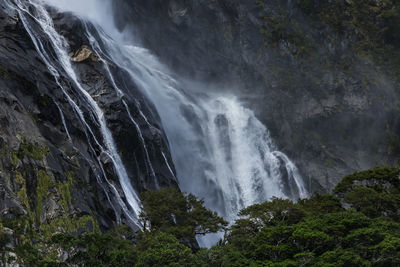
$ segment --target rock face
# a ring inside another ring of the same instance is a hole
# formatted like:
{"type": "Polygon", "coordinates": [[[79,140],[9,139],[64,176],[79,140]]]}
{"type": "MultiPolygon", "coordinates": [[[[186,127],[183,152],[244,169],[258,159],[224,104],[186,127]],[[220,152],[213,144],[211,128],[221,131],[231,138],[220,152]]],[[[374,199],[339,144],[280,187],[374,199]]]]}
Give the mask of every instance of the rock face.
{"type": "Polygon", "coordinates": [[[90,60],[94,62],[98,62],[99,60],[98,56],[97,56],[89,49],[87,45],[83,45],[80,49],[75,52],[76,53],[72,52],[70,53],[71,59],[71,61],[76,62],[82,62],[89,59],[90,60]]]}
{"type": "MultiPolygon", "coordinates": [[[[175,71],[186,78],[213,83],[227,90],[235,90],[268,127],[279,146],[294,159],[306,178],[309,192],[331,190],[341,177],[348,173],[373,166],[394,163],[396,156],[387,152],[391,141],[398,140],[399,125],[398,84],[389,73],[381,71],[368,56],[355,56],[352,45],[359,38],[346,26],[339,35],[326,25],[316,27],[297,5],[298,1],[249,1],[227,0],[210,1],[190,0],[113,0],[118,26],[132,31],[153,51],[175,71]]],[[[97,230],[106,231],[120,222],[130,224],[123,207],[128,205],[113,156],[105,149],[107,141],[98,118],[77,87],[77,82],[102,112],[101,117],[110,133],[132,184],[138,193],[161,186],[178,186],[168,166],[172,166],[167,142],[162,126],[154,108],[121,68],[102,57],[85,34],[86,27],[79,18],[67,13],[50,12],[56,31],[65,38],[76,81],[62,67],[50,42],[40,43],[53,61],[57,76],[48,66],[26,28],[26,23],[31,23],[34,30],[41,27],[29,16],[26,22],[5,0],[0,5],[0,221],[6,225],[0,229],[12,240],[8,244],[13,247],[27,231],[40,232],[44,235],[57,231],[81,232],[97,230]],[[110,72],[115,80],[109,79],[110,72]]],[[[46,32],[38,30],[38,39],[47,39],[46,32]]],[[[218,118],[219,125],[226,123],[223,118],[218,118]]],[[[26,10],[34,12],[35,8],[30,6],[26,10]]]]}
{"type": "MultiPolygon", "coordinates": [[[[63,70],[59,69],[60,77],[55,78],[42,58],[37,52],[20,16],[5,4],[0,3],[0,189],[0,222],[20,227],[18,234],[23,236],[26,231],[39,232],[43,235],[56,231],[80,232],[85,231],[105,231],[114,227],[119,222],[131,224],[117,202],[115,192],[122,196],[120,201],[128,205],[120,184],[115,168],[107,151],[101,149],[105,141],[100,131],[99,124],[93,116],[89,107],[78,95],[71,94],[77,104],[82,111],[88,125],[83,125],[76,111],[61,90],[61,86],[69,92],[76,92],[74,83],[63,70]],[[93,132],[88,134],[89,125],[93,132]]],[[[62,14],[52,11],[53,20],[57,31],[63,34],[71,49],[71,60],[79,81],[104,112],[105,121],[113,137],[132,184],[138,193],[148,189],[155,189],[159,186],[169,186],[176,187],[177,183],[162,155],[161,150],[171,163],[167,141],[160,126],[158,118],[152,115],[151,108],[132,82],[122,80],[125,73],[110,62],[101,61],[85,37],[81,22],[70,14],[62,14]],[[121,95],[114,88],[105,71],[104,64],[108,64],[109,68],[120,77],[115,83],[123,83],[129,90],[129,94],[121,95]],[[150,172],[144,149],[143,139],[150,159],[160,164],[152,166],[154,173],[150,172]],[[145,114],[148,121],[143,118],[140,113],[145,114]],[[131,122],[134,118],[138,127],[131,122]]],[[[13,242],[21,242],[17,235],[13,242]]],[[[47,43],[45,49],[51,50],[51,46],[47,43]]]]}
{"type": "MultiPolygon", "coordinates": [[[[397,157],[392,150],[393,139],[398,140],[399,125],[398,84],[396,76],[377,64],[378,59],[372,59],[372,51],[360,52],[357,48],[363,39],[362,30],[350,23],[352,18],[347,18],[353,7],[349,1],[338,7],[330,2],[310,1],[239,1],[223,0],[213,1],[159,0],[133,1],[119,0],[114,2],[118,27],[132,30],[141,39],[145,46],[151,49],[173,69],[189,79],[202,80],[230,90],[239,88],[242,98],[268,127],[279,146],[295,161],[306,180],[310,192],[332,190],[342,176],[358,170],[380,165],[389,165],[394,163],[397,157]],[[338,26],[332,22],[336,15],[342,24],[338,26]]],[[[381,25],[379,16],[367,19],[377,22],[373,25],[381,25]]],[[[353,9],[362,10],[366,8],[357,6],[353,9]]]]}

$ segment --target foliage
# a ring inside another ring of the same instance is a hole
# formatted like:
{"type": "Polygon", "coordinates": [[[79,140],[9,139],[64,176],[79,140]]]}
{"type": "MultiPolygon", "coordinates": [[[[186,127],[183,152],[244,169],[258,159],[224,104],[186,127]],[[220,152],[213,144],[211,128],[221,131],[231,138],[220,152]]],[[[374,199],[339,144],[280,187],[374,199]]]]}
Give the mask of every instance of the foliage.
{"type": "MultiPolygon", "coordinates": [[[[251,206],[241,211],[236,222],[229,228],[223,241],[211,248],[194,251],[190,246],[194,241],[196,233],[202,234],[220,229],[226,224],[217,215],[204,208],[203,202],[190,195],[184,195],[177,190],[168,188],[143,194],[143,211],[140,218],[147,225],[143,233],[138,235],[127,227],[117,228],[104,234],[97,230],[78,235],[70,228],[56,220],[48,223],[46,227],[41,226],[41,235],[35,234],[35,230],[29,226],[29,220],[7,221],[3,225],[14,230],[14,234],[19,237],[19,245],[15,250],[21,263],[31,266],[62,266],[66,265],[89,266],[400,266],[400,222],[396,216],[399,204],[398,189],[399,170],[395,168],[376,168],[371,170],[353,174],[345,177],[335,190],[336,194],[316,195],[308,199],[299,200],[296,204],[289,200],[275,198],[267,202],[251,206]],[[67,259],[62,260],[57,256],[61,250],[67,259]],[[63,232],[56,231],[61,227],[67,230],[63,232]],[[185,241],[192,237],[192,243],[185,241]]],[[[75,228],[86,226],[90,219],[76,224],[75,228]]],[[[0,224],[0,244],[4,245],[2,229],[0,224]]]]}
{"type": "Polygon", "coordinates": [[[319,195],[294,203],[288,200],[274,199],[270,202],[254,205],[240,212],[241,218],[236,221],[228,235],[226,240],[230,250],[234,250],[236,254],[248,260],[245,265],[288,266],[395,266],[399,265],[400,249],[399,241],[400,235],[400,224],[398,218],[400,199],[398,194],[399,170],[395,168],[377,168],[347,176],[336,188],[337,196],[329,195],[319,195]],[[346,210],[342,207],[340,199],[355,208],[346,210]]]}
{"type": "Polygon", "coordinates": [[[132,244],[132,242],[123,238],[114,231],[112,231],[106,234],[99,234],[93,233],[76,237],[70,234],[60,234],[54,235],[51,240],[53,244],[57,244],[67,250],[70,256],[67,262],[74,264],[88,266],[133,266],[136,260],[136,253],[135,248],[132,244]]]}
{"type": "Polygon", "coordinates": [[[353,49],[357,55],[363,57],[366,55],[372,56],[378,64],[387,69],[391,74],[398,75],[400,72],[398,65],[400,61],[400,38],[398,33],[400,29],[400,2],[392,0],[383,0],[379,1],[369,0],[354,0],[350,1],[344,0],[329,1],[307,0],[297,0],[296,2],[302,11],[309,17],[313,24],[322,27],[327,26],[334,32],[326,37],[330,39],[336,34],[346,36],[353,42],[353,49]]]}
{"type": "Polygon", "coordinates": [[[7,243],[9,242],[9,238],[7,236],[4,232],[3,226],[0,222],[0,251],[3,251],[4,248],[7,243]]]}
{"type": "Polygon", "coordinates": [[[145,231],[156,232],[164,232],[169,233],[180,239],[187,238],[193,241],[196,235],[204,235],[210,233],[215,233],[222,230],[228,223],[220,217],[214,212],[207,209],[203,206],[204,201],[198,199],[191,194],[185,195],[174,188],[164,188],[158,191],[148,191],[142,194],[142,201],[143,209],[140,216],[145,231]]]}
{"type": "Polygon", "coordinates": [[[37,202],[36,205],[36,211],[37,221],[40,221],[40,217],[42,212],[43,202],[45,199],[47,195],[48,191],[50,187],[54,186],[53,182],[50,177],[45,171],[39,169],[38,174],[37,184],[36,197],[37,202]]]}
{"type": "Polygon", "coordinates": [[[234,229],[227,239],[229,244],[233,245],[235,251],[249,260],[249,265],[266,264],[286,266],[289,261],[292,266],[304,265],[309,266],[370,266],[372,262],[384,262],[389,266],[396,266],[400,252],[400,246],[396,243],[400,237],[400,224],[383,219],[373,219],[352,210],[330,213],[320,216],[308,216],[296,224],[286,222],[275,225],[265,225],[249,233],[247,228],[242,228],[243,223],[234,225],[234,229]],[[384,249],[390,242],[394,242],[387,254],[384,249]]]}
{"type": "Polygon", "coordinates": [[[400,222],[400,216],[399,212],[400,208],[400,170],[397,168],[388,168],[377,168],[353,174],[345,177],[336,187],[335,192],[342,195],[345,202],[349,204],[354,208],[372,218],[374,218],[382,216],[389,217],[400,222]]]}
{"type": "Polygon", "coordinates": [[[317,194],[307,199],[303,199],[299,200],[298,204],[300,205],[302,210],[308,215],[313,215],[315,216],[319,214],[321,215],[330,213],[334,213],[344,211],[343,207],[341,206],[340,199],[330,194],[325,194],[323,195],[317,194]]]}
{"type": "Polygon", "coordinates": [[[363,181],[367,183],[371,181],[374,186],[377,190],[382,191],[383,189],[383,184],[388,183],[392,185],[392,189],[400,190],[400,169],[393,167],[386,167],[384,168],[376,168],[360,172],[355,173],[344,177],[340,183],[336,187],[334,191],[336,193],[343,193],[347,191],[347,190],[351,190],[357,181],[359,182],[363,181]]]}
{"type": "MultiPolygon", "coordinates": [[[[279,88],[285,91],[289,90],[293,93],[299,85],[308,90],[312,88],[320,88],[325,81],[321,77],[327,73],[335,73],[339,70],[346,73],[346,78],[355,78],[363,82],[365,87],[370,87],[374,84],[380,84],[380,77],[384,75],[390,77],[396,86],[400,83],[400,38],[398,33],[400,29],[400,2],[393,0],[341,0],[329,1],[309,0],[279,1],[257,0],[259,11],[257,15],[263,19],[259,29],[264,38],[264,42],[268,56],[270,75],[279,77],[283,75],[286,79],[279,79],[279,88]],[[368,80],[372,81],[372,84],[364,84],[368,80]],[[271,53],[273,48],[279,53],[271,53]],[[369,66],[361,69],[360,65],[369,66]],[[284,68],[284,73],[278,70],[284,68]]],[[[342,82],[339,77],[337,83],[342,82]]]]}
{"type": "MultiPolygon", "coordinates": [[[[264,15],[264,25],[260,28],[261,33],[265,36],[267,44],[271,44],[275,47],[278,47],[280,43],[285,42],[294,45],[295,54],[299,56],[309,54],[313,46],[313,41],[311,37],[305,33],[298,22],[291,16],[289,11],[285,8],[279,5],[279,10],[276,14],[274,13],[268,13],[264,15]]],[[[266,6],[268,1],[262,0],[257,0],[257,3],[260,8],[264,10],[266,6]]]]}
{"type": "Polygon", "coordinates": [[[23,159],[25,155],[28,156],[33,159],[37,160],[41,160],[45,157],[46,157],[49,151],[49,147],[47,146],[41,146],[37,143],[33,143],[29,142],[25,139],[24,139],[20,146],[20,147],[18,151],[18,157],[19,159],[23,159]]]}
{"type": "Polygon", "coordinates": [[[149,235],[143,240],[139,243],[138,248],[140,252],[138,256],[137,262],[135,266],[141,267],[152,266],[193,266],[197,265],[196,260],[196,256],[193,254],[191,249],[184,245],[180,243],[176,237],[170,234],[166,233],[160,233],[153,236],[154,235],[149,235]]]}

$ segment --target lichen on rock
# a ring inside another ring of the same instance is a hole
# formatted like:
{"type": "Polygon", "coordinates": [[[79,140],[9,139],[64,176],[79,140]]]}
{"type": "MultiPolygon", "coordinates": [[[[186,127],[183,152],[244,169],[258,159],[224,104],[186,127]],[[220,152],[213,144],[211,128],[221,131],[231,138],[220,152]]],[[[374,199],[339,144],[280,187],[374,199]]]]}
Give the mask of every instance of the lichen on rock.
{"type": "Polygon", "coordinates": [[[93,62],[99,62],[100,60],[98,56],[86,45],[82,45],[81,48],[74,52],[72,52],[69,54],[71,58],[71,61],[76,62],[82,62],[88,60],[92,61],[93,62]]]}

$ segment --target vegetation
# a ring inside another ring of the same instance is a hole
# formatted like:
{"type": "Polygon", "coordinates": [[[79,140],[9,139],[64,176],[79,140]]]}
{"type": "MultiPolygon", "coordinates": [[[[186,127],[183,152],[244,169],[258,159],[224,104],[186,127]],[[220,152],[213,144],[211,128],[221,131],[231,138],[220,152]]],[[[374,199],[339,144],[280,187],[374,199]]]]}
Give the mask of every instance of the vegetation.
{"type": "MultiPolygon", "coordinates": [[[[338,92],[351,85],[355,80],[362,84],[363,92],[376,91],[383,93],[382,89],[392,84],[396,89],[400,84],[400,39],[398,34],[400,25],[400,2],[392,0],[340,0],[330,1],[308,0],[284,1],[256,0],[259,7],[258,15],[263,17],[263,22],[259,27],[264,39],[265,46],[262,50],[267,55],[264,64],[268,65],[268,75],[276,83],[279,90],[302,96],[308,91],[316,98],[324,97],[324,92],[321,88],[327,88],[333,84],[338,92]],[[322,78],[328,73],[332,75],[332,82],[322,78]]],[[[396,140],[389,136],[388,141],[390,152],[398,156],[396,140]]]]}
{"type": "Polygon", "coordinates": [[[49,147],[45,146],[43,147],[36,143],[31,143],[24,139],[20,146],[20,147],[17,153],[18,157],[18,158],[23,159],[26,155],[35,160],[41,160],[45,157],[46,157],[49,151],[49,147]]]}
{"type": "Polygon", "coordinates": [[[0,65],[0,78],[5,79],[7,79],[8,75],[8,71],[7,68],[3,67],[5,66],[0,65]]]}
{"type": "Polygon", "coordinates": [[[143,210],[140,216],[143,226],[143,230],[152,233],[166,232],[173,235],[180,240],[187,238],[191,242],[195,242],[195,235],[204,235],[210,233],[216,233],[229,224],[215,213],[207,209],[203,205],[203,201],[198,199],[191,194],[184,195],[174,188],[164,188],[158,191],[151,191],[145,192],[142,196],[142,200],[143,210]]]}
{"type": "MultiPolygon", "coordinates": [[[[275,47],[279,46],[280,41],[285,41],[290,43],[295,46],[296,55],[302,55],[310,53],[312,46],[312,41],[309,36],[305,34],[305,33],[297,21],[290,17],[289,11],[284,8],[280,6],[278,15],[272,16],[264,16],[265,27],[261,27],[261,31],[266,38],[266,45],[271,44],[275,47]]],[[[258,0],[258,5],[262,8],[266,7],[263,1],[258,0]]]]}
{"type": "Polygon", "coordinates": [[[76,235],[73,230],[95,222],[90,217],[70,228],[64,224],[55,221],[42,228],[42,235],[27,232],[27,221],[22,218],[17,221],[5,221],[0,227],[0,244],[3,248],[9,240],[3,233],[3,226],[11,228],[20,240],[20,245],[15,249],[18,259],[31,266],[63,266],[63,264],[74,264],[80,266],[400,266],[400,236],[399,199],[400,170],[396,168],[376,168],[346,176],[338,185],[333,194],[316,195],[308,199],[303,199],[295,203],[289,200],[275,198],[267,202],[251,206],[241,211],[236,222],[227,230],[225,221],[214,213],[204,208],[203,202],[190,195],[184,195],[175,189],[165,188],[159,191],[148,191],[142,195],[143,211],[140,217],[144,225],[143,232],[138,234],[126,227],[120,227],[105,234],[89,227],[85,234],[76,235]],[[226,229],[225,237],[215,246],[209,249],[198,249],[193,238],[197,235],[220,231],[226,229]],[[64,259],[60,259],[60,250],[66,255],[64,259]],[[59,232],[60,226],[65,231],[59,232]],[[25,233],[24,239],[21,233],[25,233]]]}
{"type": "Polygon", "coordinates": [[[334,38],[333,35],[346,36],[353,41],[353,50],[359,57],[372,57],[374,61],[389,71],[390,74],[395,75],[400,74],[399,64],[400,60],[400,40],[398,32],[400,31],[400,4],[398,1],[388,0],[372,1],[374,0],[354,0],[350,1],[344,0],[329,1],[307,0],[297,0],[297,4],[304,13],[316,28],[329,27],[332,31],[330,38],[334,38]]]}
{"type": "Polygon", "coordinates": [[[399,180],[400,170],[396,168],[377,168],[353,174],[345,177],[337,186],[335,190],[336,193],[341,195],[346,203],[350,204],[353,208],[372,218],[385,217],[391,218],[396,221],[400,221],[400,178],[399,180]]]}
{"type": "Polygon", "coordinates": [[[9,240],[5,233],[4,232],[3,226],[4,225],[0,224],[0,249],[3,249],[9,241],[9,240]]]}

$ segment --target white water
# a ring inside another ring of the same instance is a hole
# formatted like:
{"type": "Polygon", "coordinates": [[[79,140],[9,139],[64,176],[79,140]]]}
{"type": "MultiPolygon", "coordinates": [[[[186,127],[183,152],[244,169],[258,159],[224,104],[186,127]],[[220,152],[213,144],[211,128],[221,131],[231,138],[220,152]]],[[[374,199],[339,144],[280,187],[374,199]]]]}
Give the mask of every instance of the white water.
{"type": "MultiPolygon", "coordinates": [[[[218,88],[209,88],[205,86],[196,90],[182,83],[146,49],[137,45],[132,37],[128,38],[117,30],[110,15],[110,1],[90,0],[85,1],[69,0],[45,0],[50,4],[64,10],[72,11],[95,24],[103,46],[99,45],[91,32],[86,32],[93,50],[102,58],[106,58],[125,70],[143,93],[154,104],[160,117],[170,145],[172,156],[180,186],[183,191],[190,192],[204,199],[207,206],[217,211],[232,222],[239,210],[252,204],[265,201],[274,196],[279,197],[296,199],[307,195],[302,179],[296,167],[285,154],[277,150],[267,128],[257,119],[252,111],[244,106],[235,95],[209,93],[218,92],[218,88]],[[285,178],[291,190],[285,189],[285,178]]],[[[139,201],[116,149],[112,136],[106,125],[103,112],[89,94],[82,88],[70,63],[65,40],[56,32],[47,13],[41,6],[42,1],[36,0],[40,14],[35,14],[36,19],[42,30],[46,32],[57,55],[58,62],[74,83],[80,94],[89,105],[100,127],[105,146],[104,153],[108,154],[114,165],[125,195],[134,213],[132,215],[126,208],[122,208],[134,221],[140,209],[139,201]]],[[[138,131],[145,150],[150,173],[157,182],[140,128],[131,115],[125,101],[124,104],[131,120],[138,131]]],[[[38,38],[36,47],[50,69],[56,69],[45,54],[38,38]]],[[[82,113],[63,88],[68,99],[93,137],[93,133],[85,121],[82,113]]],[[[110,79],[117,93],[122,96],[123,92],[117,87],[112,74],[104,63],[110,79]]],[[[20,17],[29,15],[19,0],[14,0],[19,3],[20,17]]],[[[29,25],[25,25],[33,40],[37,39],[29,25]]],[[[163,152],[161,152],[170,172],[173,173],[163,152]]],[[[144,114],[139,114],[150,124],[144,114]]]]}
{"type": "Polygon", "coordinates": [[[205,199],[206,205],[222,213],[228,219],[233,220],[239,210],[249,205],[267,200],[274,196],[288,198],[306,197],[306,193],[301,178],[295,166],[286,155],[276,150],[267,128],[259,121],[249,109],[245,108],[235,96],[229,95],[219,95],[208,93],[198,94],[187,88],[183,88],[177,80],[173,78],[167,68],[160,63],[148,50],[137,46],[115,41],[103,33],[102,40],[114,63],[126,70],[145,95],[153,102],[160,116],[169,141],[178,179],[182,190],[193,193],[205,199]],[[283,189],[281,169],[282,163],[287,170],[289,179],[296,182],[291,195],[286,194],[283,189]]]}
{"type": "MultiPolygon", "coordinates": [[[[92,137],[96,140],[97,145],[102,148],[102,153],[106,154],[111,160],[114,166],[114,169],[118,176],[124,193],[132,210],[128,210],[124,205],[122,200],[118,201],[125,213],[134,224],[139,225],[138,219],[138,215],[140,211],[140,202],[135,191],[132,187],[127,173],[117,150],[111,133],[107,127],[103,112],[95,101],[79,82],[70,62],[70,58],[68,55],[68,47],[67,43],[62,36],[57,33],[52,23],[52,20],[41,2],[33,2],[29,4],[35,5],[35,14],[31,14],[27,5],[29,3],[15,0],[16,9],[27,31],[35,45],[37,51],[47,66],[49,70],[53,75],[60,87],[86,127],[91,133],[92,137]],[[80,94],[89,105],[91,111],[91,115],[95,117],[101,131],[105,148],[100,145],[89,126],[85,121],[83,113],[69,95],[65,89],[58,80],[60,76],[55,66],[51,63],[51,59],[45,51],[39,38],[40,34],[37,34],[28,21],[28,16],[36,22],[42,32],[47,35],[49,41],[56,55],[56,61],[63,69],[78,90],[80,94]]],[[[13,4],[9,3],[9,7],[13,8],[13,4]]]]}
{"type": "Polygon", "coordinates": [[[134,125],[139,135],[139,137],[143,145],[143,146],[145,153],[147,166],[150,170],[150,173],[152,177],[155,181],[156,185],[157,185],[158,189],[160,188],[158,184],[157,178],[156,176],[153,168],[150,159],[146,143],[143,137],[140,127],[136,121],[133,118],[129,110],[128,106],[124,100],[122,100],[127,112],[129,117],[131,121],[134,125]]]}
{"type": "Polygon", "coordinates": [[[61,116],[63,126],[68,137],[68,141],[71,143],[73,143],[72,139],[70,134],[66,123],[64,114],[61,108],[60,109],[60,105],[56,102],[55,102],[60,114],[60,118],[61,116]]]}

